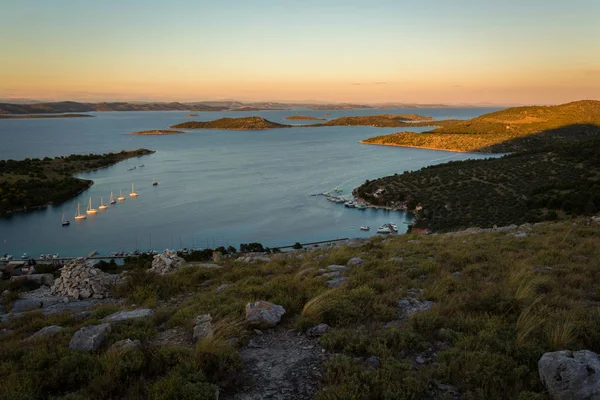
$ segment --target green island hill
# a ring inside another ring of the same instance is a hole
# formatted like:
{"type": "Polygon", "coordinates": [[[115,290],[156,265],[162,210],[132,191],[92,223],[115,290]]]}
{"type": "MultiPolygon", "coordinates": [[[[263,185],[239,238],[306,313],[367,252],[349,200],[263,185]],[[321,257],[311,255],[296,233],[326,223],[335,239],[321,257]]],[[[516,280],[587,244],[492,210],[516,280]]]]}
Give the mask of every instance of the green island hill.
{"type": "Polygon", "coordinates": [[[360,141],[364,144],[370,144],[413,147],[455,151],[493,153],[504,153],[535,148],[553,142],[566,142],[575,137],[591,137],[600,125],[600,101],[585,100],[554,106],[539,106],[517,107],[486,114],[470,120],[445,125],[431,131],[423,133],[404,132],[374,137],[360,141]]]}
{"type": "MultiPolygon", "coordinates": [[[[122,275],[118,282],[108,287],[107,298],[98,299],[90,306],[69,296],[68,304],[47,305],[58,296],[46,297],[36,303],[32,290],[40,285],[33,280],[0,280],[4,309],[13,313],[0,321],[0,386],[5,399],[183,399],[264,398],[265,393],[278,393],[285,387],[286,399],[545,399],[552,398],[538,362],[550,352],[572,349],[600,353],[600,313],[598,289],[600,257],[600,218],[582,218],[495,230],[477,230],[420,236],[414,234],[354,240],[346,244],[278,254],[248,255],[207,262],[201,251],[182,256],[189,262],[163,275],[155,271],[151,254],[128,258],[122,264],[99,262],[93,270],[95,279],[104,279],[105,273],[122,275]]],[[[77,260],[65,266],[38,263],[36,270],[62,282],[76,282],[70,271],[92,271],[77,260]]],[[[582,365],[586,388],[595,384],[582,365]]]]}
{"type": "Polygon", "coordinates": [[[167,135],[180,134],[184,134],[187,132],[175,130],[166,130],[162,129],[164,130],[149,130],[143,131],[133,132],[130,134],[137,135],[167,135]]]}
{"type": "Polygon", "coordinates": [[[40,114],[34,115],[4,115],[0,114],[0,119],[27,119],[50,118],[79,118],[94,117],[93,115],[83,114],[63,114],[41,115],[40,114]]]}
{"type": "Polygon", "coordinates": [[[207,129],[230,130],[260,130],[282,128],[290,127],[290,125],[278,124],[260,117],[254,116],[249,117],[233,118],[221,118],[216,120],[203,122],[199,121],[194,121],[186,122],[171,126],[172,129],[207,129]]]}
{"type": "Polygon", "coordinates": [[[12,212],[61,203],[75,196],[91,186],[94,181],[74,178],[73,174],[89,171],[110,166],[126,159],[148,155],[155,152],[147,149],[140,149],[97,155],[93,154],[85,155],[73,155],[53,158],[14,160],[0,160],[0,216],[4,216],[12,212]]]}
{"type": "Polygon", "coordinates": [[[365,182],[353,191],[356,197],[370,204],[392,208],[414,210],[418,205],[416,227],[436,231],[445,231],[475,226],[488,227],[558,219],[578,215],[590,215],[600,210],[600,129],[596,129],[596,137],[579,139],[574,134],[569,142],[562,140],[549,145],[517,152],[498,158],[458,161],[427,167],[418,171],[402,173],[365,182]]]}
{"type": "Polygon", "coordinates": [[[287,120],[326,120],[325,118],[321,118],[309,116],[301,115],[292,115],[294,116],[289,116],[284,119],[287,120]]]}

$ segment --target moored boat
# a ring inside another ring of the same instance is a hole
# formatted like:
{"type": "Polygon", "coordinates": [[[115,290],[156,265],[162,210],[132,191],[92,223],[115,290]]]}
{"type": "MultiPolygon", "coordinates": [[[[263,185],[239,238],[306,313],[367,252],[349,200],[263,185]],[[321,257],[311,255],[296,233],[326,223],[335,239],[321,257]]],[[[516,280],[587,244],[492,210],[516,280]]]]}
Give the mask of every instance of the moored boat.
{"type": "Polygon", "coordinates": [[[134,185],[132,182],[132,187],[131,191],[129,195],[130,197],[134,197],[138,196],[138,192],[137,194],[134,189],[134,185]]]}
{"type": "Polygon", "coordinates": [[[116,199],[119,201],[124,201],[126,199],[122,194],[122,190],[120,190],[120,194],[118,198],[116,199]]]}
{"type": "Polygon", "coordinates": [[[101,203],[99,207],[100,210],[103,210],[107,208],[108,206],[103,203],[103,199],[101,196],[101,203]]]}
{"type": "Polygon", "coordinates": [[[98,210],[93,208],[92,205],[92,200],[90,196],[88,207],[86,211],[87,214],[95,214],[99,211],[98,210]]]}
{"type": "Polygon", "coordinates": [[[113,196],[113,192],[111,191],[110,197],[109,204],[113,205],[114,204],[117,202],[114,198],[113,196]]]}
{"type": "Polygon", "coordinates": [[[153,178],[153,182],[152,184],[153,186],[157,186],[158,184],[158,180],[157,182],[156,177],[153,178]]]}
{"type": "Polygon", "coordinates": [[[391,229],[387,226],[385,225],[383,225],[378,228],[377,233],[384,234],[388,234],[392,233],[391,229]]]}
{"type": "Polygon", "coordinates": [[[70,221],[66,220],[64,215],[64,211],[62,214],[62,219],[61,224],[62,226],[66,226],[70,225],[70,221]]]}
{"type": "Polygon", "coordinates": [[[368,226],[362,226],[361,225],[360,230],[365,231],[369,231],[370,229],[370,227],[368,226]]]}
{"type": "Polygon", "coordinates": [[[80,204],[78,201],[77,212],[74,217],[76,221],[77,220],[81,220],[86,219],[86,217],[85,215],[80,213],[80,204]]]}

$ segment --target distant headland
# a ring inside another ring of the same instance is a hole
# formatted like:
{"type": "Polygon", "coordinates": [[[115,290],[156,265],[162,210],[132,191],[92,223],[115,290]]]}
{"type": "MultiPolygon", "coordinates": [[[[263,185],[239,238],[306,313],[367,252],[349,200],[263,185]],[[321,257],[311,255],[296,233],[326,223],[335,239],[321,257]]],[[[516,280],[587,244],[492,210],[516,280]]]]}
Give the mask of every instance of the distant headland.
{"type": "Polygon", "coordinates": [[[185,132],[184,131],[172,130],[148,130],[144,131],[133,132],[130,134],[137,135],[167,135],[180,134],[184,134],[185,132]]]}
{"type": "Polygon", "coordinates": [[[51,118],[79,118],[94,117],[93,115],[83,114],[60,114],[38,115],[0,115],[0,119],[28,119],[51,118]]]}

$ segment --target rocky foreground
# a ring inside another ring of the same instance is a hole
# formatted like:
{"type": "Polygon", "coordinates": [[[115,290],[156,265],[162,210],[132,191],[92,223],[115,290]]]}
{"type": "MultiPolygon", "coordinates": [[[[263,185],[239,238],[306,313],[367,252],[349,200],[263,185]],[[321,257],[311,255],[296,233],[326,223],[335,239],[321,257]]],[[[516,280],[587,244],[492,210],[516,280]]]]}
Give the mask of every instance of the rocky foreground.
{"type": "Polygon", "coordinates": [[[130,264],[119,274],[109,274],[84,259],[75,260],[55,273],[16,279],[43,285],[27,292],[15,285],[4,291],[0,344],[3,394],[9,398],[194,398],[259,399],[410,398],[591,399],[600,397],[600,339],[600,316],[597,286],[600,261],[600,217],[550,223],[481,229],[423,236],[410,235],[351,240],[345,243],[278,254],[214,255],[213,262],[188,262],[171,251],[156,256],[147,264],[130,264]]]}

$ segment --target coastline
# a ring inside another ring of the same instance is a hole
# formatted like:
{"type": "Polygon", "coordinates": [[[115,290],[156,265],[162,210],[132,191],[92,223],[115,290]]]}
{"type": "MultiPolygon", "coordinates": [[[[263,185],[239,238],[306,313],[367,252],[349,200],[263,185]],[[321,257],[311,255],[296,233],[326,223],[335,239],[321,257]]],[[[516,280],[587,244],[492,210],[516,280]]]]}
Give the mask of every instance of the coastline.
{"type": "MultiPolygon", "coordinates": [[[[32,210],[42,209],[56,204],[60,204],[76,197],[90,188],[95,183],[93,180],[74,177],[78,174],[91,172],[107,168],[115,165],[125,160],[133,158],[141,157],[153,154],[157,152],[153,150],[147,150],[149,153],[141,155],[135,155],[133,154],[129,157],[124,158],[115,162],[102,166],[90,169],[79,171],[69,175],[71,177],[80,181],[87,182],[86,186],[82,188],[68,198],[60,202],[56,203],[51,201],[46,203],[30,207],[25,207],[8,211],[3,214],[0,214],[0,219],[7,217],[14,213],[22,212],[26,212],[32,210]]],[[[138,149],[136,150],[131,150],[131,152],[135,152],[139,150],[145,150],[147,149],[138,149]]]]}
{"type": "Polygon", "coordinates": [[[463,153],[486,154],[494,154],[492,153],[488,153],[473,151],[469,151],[455,150],[439,148],[425,147],[417,146],[403,145],[393,144],[373,143],[365,142],[364,140],[360,140],[359,142],[360,144],[381,146],[398,147],[422,149],[440,151],[454,152],[459,153],[463,153]]]}

